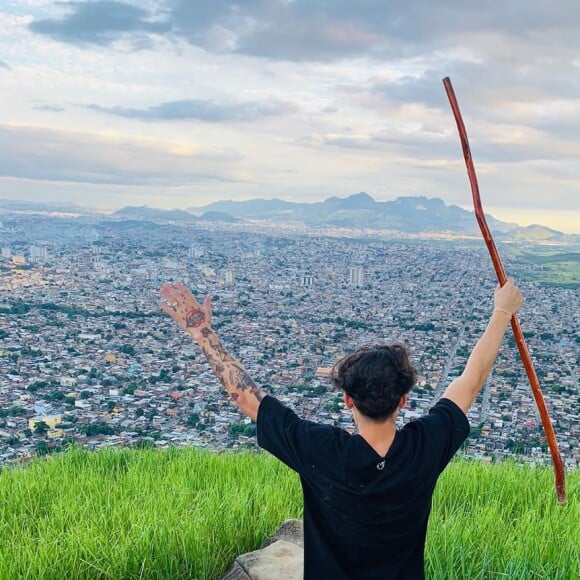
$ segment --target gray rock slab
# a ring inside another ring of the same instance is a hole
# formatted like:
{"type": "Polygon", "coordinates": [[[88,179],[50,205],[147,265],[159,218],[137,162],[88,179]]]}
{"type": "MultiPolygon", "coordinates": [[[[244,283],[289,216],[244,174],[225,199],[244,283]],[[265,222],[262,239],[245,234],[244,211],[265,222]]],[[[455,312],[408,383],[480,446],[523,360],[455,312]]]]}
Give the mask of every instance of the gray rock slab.
{"type": "Polygon", "coordinates": [[[274,579],[299,580],[303,579],[303,526],[301,520],[286,520],[280,527],[274,535],[265,540],[260,549],[237,557],[232,567],[222,578],[222,580],[270,580],[274,579]]]}

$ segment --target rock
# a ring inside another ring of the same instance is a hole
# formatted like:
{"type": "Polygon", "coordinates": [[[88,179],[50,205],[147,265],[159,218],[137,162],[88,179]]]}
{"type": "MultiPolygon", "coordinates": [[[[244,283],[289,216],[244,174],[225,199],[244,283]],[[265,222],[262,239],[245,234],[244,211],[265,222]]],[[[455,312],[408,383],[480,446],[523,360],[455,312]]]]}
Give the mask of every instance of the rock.
{"type": "Polygon", "coordinates": [[[259,550],[247,553],[237,557],[232,567],[222,578],[222,580],[267,580],[284,578],[286,580],[301,580],[303,576],[303,526],[301,520],[285,520],[274,535],[266,539],[259,550]]]}

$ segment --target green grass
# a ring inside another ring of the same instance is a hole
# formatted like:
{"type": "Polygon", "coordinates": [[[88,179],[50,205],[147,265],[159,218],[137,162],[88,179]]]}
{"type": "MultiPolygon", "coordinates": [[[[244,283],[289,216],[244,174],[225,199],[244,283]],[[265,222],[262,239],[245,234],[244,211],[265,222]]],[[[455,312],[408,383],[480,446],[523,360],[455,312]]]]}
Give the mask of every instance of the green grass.
{"type": "MultiPolygon", "coordinates": [[[[298,477],[266,454],[217,454],[191,449],[165,451],[105,450],[95,453],[74,449],[45,460],[35,461],[23,468],[5,469],[0,476],[0,579],[97,579],[205,579],[218,578],[228,569],[236,555],[255,549],[286,519],[303,515],[298,477]]],[[[556,503],[551,470],[507,465],[489,466],[468,462],[454,462],[441,478],[434,501],[427,548],[427,575],[431,578],[526,578],[576,579],[580,570],[577,540],[580,535],[579,472],[568,475],[568,505],[560,506],[556,503]]]]}

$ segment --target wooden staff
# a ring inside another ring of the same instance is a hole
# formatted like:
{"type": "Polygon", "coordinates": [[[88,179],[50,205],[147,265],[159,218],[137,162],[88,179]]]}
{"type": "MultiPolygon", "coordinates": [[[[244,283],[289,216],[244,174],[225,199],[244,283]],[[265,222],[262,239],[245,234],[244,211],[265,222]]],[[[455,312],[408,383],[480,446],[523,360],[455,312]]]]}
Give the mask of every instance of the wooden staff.
{"type": "MultiPolygon", "coordinates": [[[[531,388],[547,438],[555,473],[555,484],[558,501],[562,504],[566,503],[565,480],[564,468],[557,444],[553,428],[530,354],[526,345],[517,315],[515,313],[511,320],[511,324],[516,343],[530,383],[531,388]]],[[[446,77],[442,81],[454,115],[460,138],[472,192],[475,215],[488,250],[499,282],[502,287],[507,280],[503,265],[485,218],[482,206],[476,174],[471,154],[467,135],[461,114],[450,79],[446,77]]]]}

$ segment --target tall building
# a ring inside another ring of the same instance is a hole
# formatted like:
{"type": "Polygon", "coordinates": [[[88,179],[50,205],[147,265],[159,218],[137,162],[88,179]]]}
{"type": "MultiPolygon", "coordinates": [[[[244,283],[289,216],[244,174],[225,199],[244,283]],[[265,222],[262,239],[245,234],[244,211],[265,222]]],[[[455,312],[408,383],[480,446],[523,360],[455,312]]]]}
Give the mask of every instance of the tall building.
{"type": "Polygon", "coordinates": [[[7,246],[3,246],[1,249],[1,255],[2,259],[9,259],[12,257],[12,253],[11,248],[7,246]]]}
{"type": "Polygon", "coordinates": [[[224,271],[224,275],[225,283],[227,284],[231,284],[235,282],[235,275],[233,270],[228,268],[224,271]]]}
{"type": "Polygon", "coordinates": [[[309,287],[313,286],[314,282],[314,277],[311,275],[304,275],[301,277],[301,281],[300,285],[303,287],[309,287]]]}
{"type": "Polygon", "coordinates": [[[30,262],[41,262],[46,261],[48,257],[48,253],[46,247],[41,246],[31,245],[29,249],[30,262]]]}
{"type": "Polygon", "coordinates": [[[364,284],[364,272],[362,266],[357,266],[349,268],[349,281],[350,285],[353,285],[361,288],[364,284]]]}
{"type": "Polygon", "coordinates": [[[191,245],[188,251],[188,258],[191,260],[200,258],[204,256],[204,250],[200,248],[191,245]]]}

